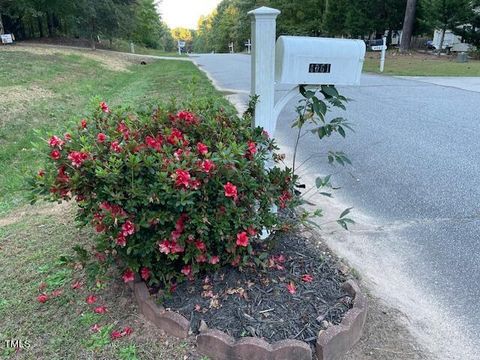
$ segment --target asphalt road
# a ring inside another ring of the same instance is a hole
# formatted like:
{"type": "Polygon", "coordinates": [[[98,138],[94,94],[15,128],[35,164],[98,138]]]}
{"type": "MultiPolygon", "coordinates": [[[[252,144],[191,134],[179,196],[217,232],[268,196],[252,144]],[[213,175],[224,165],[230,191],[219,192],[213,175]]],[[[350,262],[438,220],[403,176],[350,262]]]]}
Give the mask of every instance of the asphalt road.
{"type": "MultiPolygon", "coordinates": [[[[320,143],[314,136],[306,136],[300,147],[300,160],[315,156],[303,166],[303,175],[310,180],[317,175],[335,173],[334,182],[342,188],[336,194],[336,202],[326,202],[321,204],[334,211],[352,205],[355,209],[352,216],[359,223],[348,234],[329,228],[325,236],[332,247],[359,269],[365,279],[390,305],[398,307],[405,315],[404,319],[411,329],[433,353],[433,358],[450,359],[479,359],[480,339],[480,145],[480,90],[477,79],[410,79],[368,75],[363,75],[361,87],[344,87],[339,89],[341,93],[352,99],[344,115],[355,124],[355,133],[350,133],[346,140],[336,137],[320,143]],[[348,168],[330,167],[322,154],[331,149],[346,151],[354,165],[348,168]]],[[[236,103],[246,102],[250,88],[250,57],[245,55],[202,55],[194,57],[194,61],[208,73],[218,87],[238,93],[230,96],[236,103]]],[[[291,152],[294,136],[289,124],[294,117],[294,100],[281,115],[275,136],[284,151],[291,152]]]]}

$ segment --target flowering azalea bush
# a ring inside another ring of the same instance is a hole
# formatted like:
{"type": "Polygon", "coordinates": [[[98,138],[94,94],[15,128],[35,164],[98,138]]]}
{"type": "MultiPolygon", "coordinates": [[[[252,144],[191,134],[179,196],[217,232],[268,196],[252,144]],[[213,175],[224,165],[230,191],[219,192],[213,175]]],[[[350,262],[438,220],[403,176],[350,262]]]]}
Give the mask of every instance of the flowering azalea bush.
{"type": "Polygon", "coordinates": [[[282,208],[294,206],[293,185],[295,180],[288,168],[266,167],[267,160],[277,158],[275,142],[260,128],[252,128],[250,120],[232,116],[213,106],[203,108],[196,112],[167,108],[156,108],[151,111],[135,112],[123,109],[113,111],[102,101],[91,117],[81,120],[75,130],[62,136],[51,136],[48,140],[48,161],[46,167],[38,172],[32,183],[34,199],[42,198],[54,201],[75,200],[79,208],[77,217],[81,224],[94,226],[96,233],[96,258],[120,258],[124,282],[134,281],[135,273],[150,284],[171,284],[186,279],[192,279],[197,273],[227,264],[237,266],[256,258],[255,243],[260,242],[260,235],[264,230],[271,231],[279,227],[278,215],[270,210],[273,204],[282,208]]]}

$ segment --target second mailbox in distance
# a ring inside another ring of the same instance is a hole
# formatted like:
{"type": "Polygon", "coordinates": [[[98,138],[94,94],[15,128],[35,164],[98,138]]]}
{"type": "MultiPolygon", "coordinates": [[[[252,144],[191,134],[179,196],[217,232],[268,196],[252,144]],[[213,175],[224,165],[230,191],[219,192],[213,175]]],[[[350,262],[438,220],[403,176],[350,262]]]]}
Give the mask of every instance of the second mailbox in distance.
{"type": "Polygon", "coordinates": [[[311,37],[281,36],[277,39],[276,48],[276,82],[280,84],[327,85],[359,85],[365,55],[366,47],[364,41],[358,40],[311,37]]]}

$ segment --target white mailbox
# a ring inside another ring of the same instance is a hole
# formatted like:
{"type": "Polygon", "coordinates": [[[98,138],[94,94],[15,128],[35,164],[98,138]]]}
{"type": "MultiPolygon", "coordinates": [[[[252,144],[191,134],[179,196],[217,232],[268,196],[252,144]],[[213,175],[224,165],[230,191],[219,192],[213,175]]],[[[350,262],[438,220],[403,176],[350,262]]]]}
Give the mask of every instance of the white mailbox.
{"type": "Polygon", "coordinates": [[[280,84],[327,85],[359,85],[364,59],[366,48],[364,41],[358,40],[327,38],[285,36],[280,36],[277,41],[276,46],[276,65],[275,74],[276,82],[280,84]]]}

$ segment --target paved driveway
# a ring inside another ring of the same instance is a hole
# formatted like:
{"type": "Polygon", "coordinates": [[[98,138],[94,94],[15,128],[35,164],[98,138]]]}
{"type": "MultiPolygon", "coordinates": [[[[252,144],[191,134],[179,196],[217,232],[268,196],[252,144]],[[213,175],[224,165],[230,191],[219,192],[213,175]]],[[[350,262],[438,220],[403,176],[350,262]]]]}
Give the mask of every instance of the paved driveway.
{"type": "MultiPolygon", "coordinates": [[[[314,158],[303,166],[302,171],[307,181],[320,174],[335,173],[335,183],[343,188],[337,192],[335,202],[315,199],[335,214],[346,206],[355,207],[354,216],[358,223],[349,234],[327,226],[325,236],[330,246],[356,266],[376,293],[392,305],[403,311],[412,331],[442,359],[478,359],[480,322],[480,93],[452,87],[452,79],[405,79],[364,74],[361,87],[340,87],[340,92],[354,100],[349,105],[346,115],[355,125],[356,132],[343,141],[339,137],[320,143],[312,136],[305,137],[300,149],[300,159],[314,158]],[[329,149],[344,150],[350,157],[354,165],[347,169],[329,167],[322,155],[329,149]]],[[[214,79],[217,86],[238,92],[231,98],[239,103],[247,101],[250,87],[250,59],[248,55],[204,55],[193,58],[214,79]]],[[[288,124],[294,117],[293,100],[282,114],[275,135],[285,152],[291,153],[294,135],[288,124]]],[[[474,90],[478,79],[469,78],[470,90],[474,90]]]]}
{"type": "Polygon", "coordinates": [[[429,83],[447,87],[451,87],[475,92],[480,92],[480,77],[421,77],[417,76],[413,77],[398,77],[403,79],[412,80],[429,83]]]}

